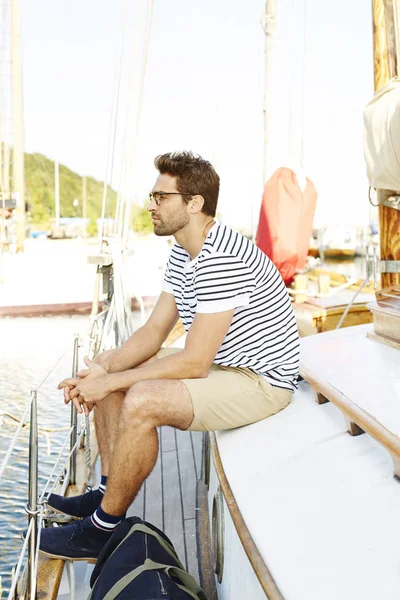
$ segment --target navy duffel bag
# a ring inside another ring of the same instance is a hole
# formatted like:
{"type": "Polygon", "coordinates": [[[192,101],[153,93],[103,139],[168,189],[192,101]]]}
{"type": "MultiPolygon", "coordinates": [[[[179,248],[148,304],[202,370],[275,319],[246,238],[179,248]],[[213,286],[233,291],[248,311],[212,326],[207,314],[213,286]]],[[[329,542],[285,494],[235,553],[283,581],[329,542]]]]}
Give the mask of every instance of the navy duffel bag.
{"type": "Polygon", "coordinates": [[[154,526],[136,517],[128,517],[116,529],[99,556],[96,566],[92,574],[90,583],[92,590],[87,600],[207,600],[205,593],[182,565],[171,542],[164,533],[154,526]]]}

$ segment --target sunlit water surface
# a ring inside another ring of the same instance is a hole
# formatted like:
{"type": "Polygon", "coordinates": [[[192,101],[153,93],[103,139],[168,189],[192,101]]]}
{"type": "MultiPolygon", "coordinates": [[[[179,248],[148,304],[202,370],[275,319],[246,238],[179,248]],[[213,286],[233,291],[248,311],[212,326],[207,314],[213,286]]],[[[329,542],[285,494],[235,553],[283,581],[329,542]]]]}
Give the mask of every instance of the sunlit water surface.
{"type": "MultiPolygon", "coordinates": [[[[71,317],[11,318],[0,319],[0,413],[9,413],[18,418],[22,416],[30,395],[30,390],[39,388],[38,397],[38,418],[39,426],[45,428],[69,428],[70,410],[63,402],[62,393],[56,389],[58,382],[62,379],[71,375],[74,333],[81,333],[84,337],[88,330],[89,318],[80,316],[71,317]]],[[[18,441],[0,485],[0,571],[3,587],[3,597],[7,597],[5,591],[9,589],[11,568],[17,563],[22,546],[20,534],[27,525],[27,516],[24,508],[27,502],[28,476],[29,434],[28,429],[22,429],[18,441]]],[[[67,435],[65,431],[51,434],[51,453],[47,454],[47,444],[44,436],[39,435],[39,493],[43,488],[67,435]]],[[[0,429],[0,466],[11,442],[17,428],[7,417],[0,429]]],[[[81,359],[84,353],[82,348],[81,359]]]]}

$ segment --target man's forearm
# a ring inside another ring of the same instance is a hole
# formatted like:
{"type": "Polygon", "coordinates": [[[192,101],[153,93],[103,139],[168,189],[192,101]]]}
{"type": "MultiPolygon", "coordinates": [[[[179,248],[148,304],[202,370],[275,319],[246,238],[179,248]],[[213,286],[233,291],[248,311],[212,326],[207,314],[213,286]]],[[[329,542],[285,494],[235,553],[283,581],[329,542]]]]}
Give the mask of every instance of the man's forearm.
{"type": "Polygon", "coordinates": [[[157,379],[181,379],[202,378],[208,376],[208,371],[204,367],[193,360],[185,350],[181,351],[154,361],[146,365],[116,373],[113,373],[108,376],[108,393],[127,390],[133,385],[141,381],[157,379]]]}
{"type": "Polygon", "coordinates": [[[140,328],[119,348],[113,352],[107,362],[107,372],[112,373],[121,372],[132,368],[140,364],[158,352],[163,342],[159,333],[152,328],[147,323],[140,328]]]}

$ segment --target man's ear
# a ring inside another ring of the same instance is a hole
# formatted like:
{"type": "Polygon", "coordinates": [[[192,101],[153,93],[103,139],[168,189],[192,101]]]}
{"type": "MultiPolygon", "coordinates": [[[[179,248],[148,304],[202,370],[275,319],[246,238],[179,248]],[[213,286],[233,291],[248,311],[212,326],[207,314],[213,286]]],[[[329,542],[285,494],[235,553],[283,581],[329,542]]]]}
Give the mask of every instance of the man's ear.
{"type": "Polygon", "coordinates": [[[193,195],[190,201],[189,208],[190,212],[194,214],[197,213],[201,212],[202,209],[204,204],[204,200],[203,196],[199,195],[193,195]]]}

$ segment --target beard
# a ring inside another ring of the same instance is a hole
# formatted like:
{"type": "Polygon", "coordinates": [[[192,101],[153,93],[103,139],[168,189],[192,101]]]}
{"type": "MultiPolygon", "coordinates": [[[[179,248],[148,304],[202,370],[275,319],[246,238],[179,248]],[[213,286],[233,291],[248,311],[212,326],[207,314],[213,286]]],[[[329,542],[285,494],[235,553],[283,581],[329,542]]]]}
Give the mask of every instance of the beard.
{"type": "Polygon", "coordinates": [[[173,235],[188,224],[190,220],[189,214],[185,211],[178,215],[172,216],[166,219],[159,218],[160,220],[153,223],[154,230],[154,234],[158,236],[169,236],[173,235]]]}

